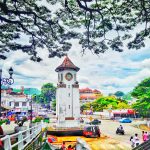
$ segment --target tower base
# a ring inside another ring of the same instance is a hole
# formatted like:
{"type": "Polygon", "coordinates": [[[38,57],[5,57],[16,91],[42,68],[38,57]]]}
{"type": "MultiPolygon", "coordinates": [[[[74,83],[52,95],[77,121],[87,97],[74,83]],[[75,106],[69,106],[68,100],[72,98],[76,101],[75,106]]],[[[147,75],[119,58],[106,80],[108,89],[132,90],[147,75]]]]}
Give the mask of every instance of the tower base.
{"type": "Polygon", "coordinates": [[[78,120],[65,120],[63,121],[57,121],[56,127],[59,127],[62,128],[60,127],[65,128],[69,128],[80,127],[80,121],[78,120]]]}

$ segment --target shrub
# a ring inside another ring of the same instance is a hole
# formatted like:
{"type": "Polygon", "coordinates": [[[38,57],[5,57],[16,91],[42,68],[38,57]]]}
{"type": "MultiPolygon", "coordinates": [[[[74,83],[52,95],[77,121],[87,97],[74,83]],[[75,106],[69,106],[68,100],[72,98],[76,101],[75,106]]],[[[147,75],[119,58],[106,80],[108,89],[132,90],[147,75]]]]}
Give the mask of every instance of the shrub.
{"type": "Polygon", "coordinates": [[[37,116],[34,121],[31,122],[34,122],[32,123],[41,122],[42,119],[43,121],[43,117],[39,116],[37,116]]]}

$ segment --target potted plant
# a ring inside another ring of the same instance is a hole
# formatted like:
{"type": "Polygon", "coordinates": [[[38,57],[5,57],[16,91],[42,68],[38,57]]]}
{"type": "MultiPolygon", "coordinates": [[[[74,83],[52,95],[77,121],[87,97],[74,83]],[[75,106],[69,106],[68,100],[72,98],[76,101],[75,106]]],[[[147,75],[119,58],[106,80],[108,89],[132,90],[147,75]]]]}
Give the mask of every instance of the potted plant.
{"type": "Polygon", "coordinates": [[[37,116],[32,122],[32,124],[31,122],[29,126],[30,128],[34,126],[38,123],[41,122],[42,119],[43,121],[43,117],[39,116],[37,116]]]}

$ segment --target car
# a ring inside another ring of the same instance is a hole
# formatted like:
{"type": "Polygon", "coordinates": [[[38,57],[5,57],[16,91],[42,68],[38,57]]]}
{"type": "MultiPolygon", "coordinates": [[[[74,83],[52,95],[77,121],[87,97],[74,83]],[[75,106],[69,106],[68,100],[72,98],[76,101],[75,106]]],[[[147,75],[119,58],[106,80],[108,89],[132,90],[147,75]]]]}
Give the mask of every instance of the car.
{"type": "Polygon", "coordinates": [[[101,124],[101,121],[97,119],[92,120],[94,121],[88,122],[88,124],[92,125],[96,125],[101,124]]]}
{"type": "Polygon", "coordinates": [[[131,123],[133,121],[131,119],[127,118],[123,118],[118,121],[121,123],[131,123]]]}
{"type": "Polygon", "coordinates": [[[95,137],[100,137],[101,132],[100,131],[99,126],[93,125],[87,125],[89,126],[85,126],[83,130],[83,136],[88,137],[86,138],[95,137]]]}

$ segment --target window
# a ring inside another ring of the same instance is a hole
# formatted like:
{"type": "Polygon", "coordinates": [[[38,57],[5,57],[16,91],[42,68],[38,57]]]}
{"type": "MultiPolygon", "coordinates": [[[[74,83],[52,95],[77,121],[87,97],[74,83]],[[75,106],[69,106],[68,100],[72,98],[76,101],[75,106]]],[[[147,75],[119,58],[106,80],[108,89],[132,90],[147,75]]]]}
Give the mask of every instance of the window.
{"type": "Polygon", "coordinates": [[[11,102],[9,102],[9,106],[11,106],[11,102]]]}
{"type": "Polygon", "coordinates": [[[70,110],[70,106],[69,104],[69,108],[70,110]]]}
{"type": "Polygon", "coordinates": [[[70,85],[68,85],[68,88],[70,88],[70,85]]]}
{"type": "Polygon", "coordinates": [[[69,98],[70,97],[70,93],[68,93],[69,98]]]}
{"type": "Polygon", "coordinates": [[[15,106],[19,106],[19,102],[15,102],[15,106]]]}
{"type": "Polygon", "coordinates": [[[74,74],[74,81],[76,81],[76,74],[74,74]]]}
{"type": "Polygon", "coordinates": [[[61,81],[63,81],[63,74],[61,74],[61,81]]]}
{"type": "Polygon", "coordinates": [[[58,73],[58,81],[60,81],[60,77],[58,73]]]}
{"type": "Polygon", "coordinates": [[[26,106],[26,102],[22,102],[22,106],[26,106]]]}

